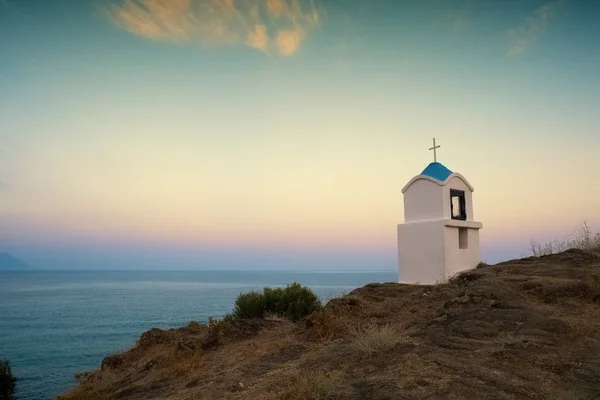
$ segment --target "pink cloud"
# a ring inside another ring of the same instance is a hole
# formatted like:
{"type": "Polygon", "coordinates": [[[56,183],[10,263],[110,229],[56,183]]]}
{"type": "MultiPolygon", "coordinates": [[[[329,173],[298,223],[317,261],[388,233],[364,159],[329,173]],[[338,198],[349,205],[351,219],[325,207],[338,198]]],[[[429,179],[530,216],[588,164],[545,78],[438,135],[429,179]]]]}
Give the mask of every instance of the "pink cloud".
{"type": "Polygon", "coordinates": [[[248,45],[253,48],[263,51],[268,51],[269,43],[269,38],[266,25],[255,25],[254,30],[249,33],[248,38],[248,45]]]}
{"type": "Polygon", "coordinates": [[[206,46],[233,45],[243,45],[267,53],[274,51],[283,56],[289,56],[295,54],[312,30],[322,22],[324,15],[323,10],[312,3],[305,3],[301,0],[122,0],[120,4],[107,7],[109,17],[116,26],[137,36],[150,40],[164,42],[198,44],[206,46]]]}
{"type": "Polygon", "coordinates": [[[298,29],[291,30],[279,31],[276,39],[277,47],[281,55],[285,56],[289,56],[297,52],[304,37],[303,30],[298,29]]]}

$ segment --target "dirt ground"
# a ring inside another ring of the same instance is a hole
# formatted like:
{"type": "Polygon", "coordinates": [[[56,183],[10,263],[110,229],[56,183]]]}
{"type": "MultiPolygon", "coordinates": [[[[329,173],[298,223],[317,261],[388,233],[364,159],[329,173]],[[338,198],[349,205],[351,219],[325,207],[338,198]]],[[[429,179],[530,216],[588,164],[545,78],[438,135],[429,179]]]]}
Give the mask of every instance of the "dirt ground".
{"type": "Polygon", "coordinates": [[[187,327],[165,331],[156,329],[144,333],[134,348],[126,352],[107,357],[99,370],[77,376],[80,384],[60,398],[65,399],[164,399],[181,400],[204,399],[285,399],[289,400],[356,399],[390,400],[403,399],[540,399],[569,400],[600,399],[600,255],[571,249],[556,255],[510,261],[465,272],[448,283],[432,286],[404,285],[393,283],[367,285],[329,303],[321,310],[296,324],[280,319],[210,323],[204,326],[193,322],[187,327]]]}

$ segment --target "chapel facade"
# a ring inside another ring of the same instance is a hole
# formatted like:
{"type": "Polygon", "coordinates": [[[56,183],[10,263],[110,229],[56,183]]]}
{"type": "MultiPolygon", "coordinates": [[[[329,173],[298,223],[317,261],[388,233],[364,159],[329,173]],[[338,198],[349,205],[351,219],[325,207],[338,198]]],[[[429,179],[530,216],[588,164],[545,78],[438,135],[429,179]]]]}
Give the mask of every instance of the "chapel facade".
{"type": "MultiPolygon", "coordinates": [[[[474,189],[464,176],[449,169],[437,161],[435,154],[434,160],[422,172],[411,179],[402,190],[404,198],[404,223],[397,226],[399,282],[414,284],[432,284],[444,282],[459,272],[474,268],[480,263],[479,231],[483,224],[474,220],[473,194],[474,189]]],[[[434,141],[434,153],[437,148],[434,141]]]]}

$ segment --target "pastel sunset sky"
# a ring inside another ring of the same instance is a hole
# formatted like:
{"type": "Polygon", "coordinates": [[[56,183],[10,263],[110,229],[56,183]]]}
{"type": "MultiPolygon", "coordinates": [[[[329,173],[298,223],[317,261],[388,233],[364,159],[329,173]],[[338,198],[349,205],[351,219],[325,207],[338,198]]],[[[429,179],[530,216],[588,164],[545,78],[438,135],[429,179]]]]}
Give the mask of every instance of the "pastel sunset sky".
{"type": "Polygon", "coordinates": [[[530,239],[561,238],[585,221],[600,229],[600,1],[383,0],[0,0],[0,251],[8,251],[40,268],[90,268],[396,270],[396,225],[403,222],[402,186],[432,162],[431,141],[434,136],[439,144],[438,161],[466,177],[475,188],[475,219],[484,223],[481,238],[483,261],[494,262],[527,254],[530,239]]]}

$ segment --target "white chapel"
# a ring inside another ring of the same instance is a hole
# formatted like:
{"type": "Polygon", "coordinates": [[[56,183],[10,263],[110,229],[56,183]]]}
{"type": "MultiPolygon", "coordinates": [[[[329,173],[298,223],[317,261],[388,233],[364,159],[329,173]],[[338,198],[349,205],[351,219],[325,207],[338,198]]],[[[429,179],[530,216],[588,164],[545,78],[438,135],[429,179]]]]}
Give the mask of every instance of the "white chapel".
{"type": "Polygon", "coordinates": [[[436,150],[441,146],[436,146],[434,138],[433,142],[434,160],[420,174],[412,178],[402,189],[404,200],[404,223],[397,226],[398,243],[399,283],[432,284],[444,282],[459,272],[477,267],[480,260],[479,231],[482,227],[482,223],[474,221],[473,206],[473,188],[462,174],[453,172],[437,161],[436,150]]]}

